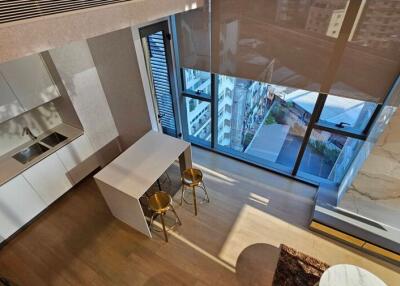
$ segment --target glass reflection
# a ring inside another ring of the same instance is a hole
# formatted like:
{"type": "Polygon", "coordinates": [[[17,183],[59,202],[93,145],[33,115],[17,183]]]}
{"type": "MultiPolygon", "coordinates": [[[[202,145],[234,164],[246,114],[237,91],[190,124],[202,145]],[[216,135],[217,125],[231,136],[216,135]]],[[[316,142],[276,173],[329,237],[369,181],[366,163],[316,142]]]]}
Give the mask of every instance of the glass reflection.
{"type": "Polygon", "coordinates": [[[320,121],[325,121],[336,125],[337,128],[341,128],[348,127],[353,128],[361,132],[364,130],[372,116],[377,106],[377,103],[363,101],[347,98],[330,95],[328,95],[323,109],[320,117],[320,121]]]}
{"type": "Polygon", "coordinates": [[[179,49],[178,48],[179,53],[180,63],[183,67],[200,69],[210,71],[210,65],[211,56],[210,43],[211,34],[210,25],[210,8],[207,1],[205,1],[204,6],[200,8],[181,13],[176,15],[176,28],[178,36],[177,38],[179,49]]]}
{"type": "Polygon", "coordinates": [[[346,49],[345,49],[337,75],[332,87],[330,93],[337,95],[348,96],[382,103],[398,73],[400,61],[400,0],[390,0],[386,1],[372,0],[362,0],[360,5],[357,16],[353,25],[346,49]]]}
{"type": "Polygon", "coordinates": [[[187,129],[189,136],[195,139],[202,141],[211,142],[211,104],[208,102],[195,99],[187,97],[185,97],[185,101],[187,121],[187,129]]]}
{"type": "Polygon", "coordinates": [[[211,91],[211,76],[209,72],[206,72],[198,70],[184,68],[183,70],[184,84],[184,90],[185,92],[194,93],[197,95],[199,95],[203,96],[210,97],[211,91]]]}
{"type": "Polygon", "coordinates": [[[246,78],[309,90],[318,91],[332,56],[337,34],[341,27],[348,0],[318,0],[314,1],[302,0],[282,0],[278,1],[258,0],[254,1],[236,0],[222,0],[220,1],[212,1],[212,24],[216,32],[212,34],[212,72],[246,78]]]}
{"type": "Polygon", "coordinates": [[[306,149],[301,162],[298,175],[302,177],[302,173],[305,173],[337,183],[340,183],[348,168],[360,148],[362,141],[353,138],[349,138],[341,135],[319,130],[313,130],[306,149]]]}
{"type": "Polygon", "coordinates": [[[259,163],[276,163],[277,168],[283,167],[286,171],[293,168],[298,153],[318,95],[317,93],[232,77],[220,75],[217,77],[218,91],[218,145],[224,150],[259,163]]]}

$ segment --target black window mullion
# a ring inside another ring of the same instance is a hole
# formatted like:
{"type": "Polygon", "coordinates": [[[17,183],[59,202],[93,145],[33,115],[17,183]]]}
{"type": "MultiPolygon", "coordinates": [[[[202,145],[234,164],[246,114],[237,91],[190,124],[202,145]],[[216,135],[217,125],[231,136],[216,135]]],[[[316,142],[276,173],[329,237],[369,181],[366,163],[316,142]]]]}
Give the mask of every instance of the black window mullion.
{"type": "Polygon", "coordinates": [[[319,119],[323,109],[327,96],[328,95],[324,94],[320,93],[318,97],[312,114],[303,139],[302,144],[297,157],[296,160],[295,164],[292,171],[292,175],[295,177],[300,166],[302,158],[304,154],[308,144],[311,134],[311,133],[314,128],[316,123],[319,119]]]}
{"type": "Polygon", "coordinates": [[[354,128],[346,128],[340,129],[335,126],[335,124],[318,122],[314,125],[314,129],[322,130],[325,131],[329,132],[333,134],[337,134],[348,137],[353,138],[360,140],[366,140],[366,135],[365,133],[354,130],[354,128]]]}
{"type": "Polygon", "coordinates": [[[373,113],[363,132],[366,136],[369,134],[371,127],[373,123],[377,117],[382,108],[382,104],[378,104],[373,113]]]}
{"type": "Polygon", "coordinates": [[[181,94],[182,96],[190,98],[199,100],[211,103],[212,101],[212,99],[208,97],[204,97],[196,94],[185,92],[181,92],[181,94]]]}
{"type": "Polygon", "coordinates": [[[216,147],[218,143],[218,117],[217,119],[218,113],[218,88],[216,80],[217,76],[213,73],[211,73],[211,125],[211,147],[212,149],[216,148],[216,147]]]}

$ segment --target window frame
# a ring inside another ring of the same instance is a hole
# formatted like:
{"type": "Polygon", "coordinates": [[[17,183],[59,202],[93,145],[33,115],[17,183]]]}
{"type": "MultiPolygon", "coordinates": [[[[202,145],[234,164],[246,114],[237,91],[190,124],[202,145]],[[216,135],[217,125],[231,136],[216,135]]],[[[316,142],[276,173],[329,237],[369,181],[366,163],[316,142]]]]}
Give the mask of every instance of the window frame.
{"type": "MultiPolygon", "coordinates": [[[[354,128],[348,127],[338,128],[335,124],[319,120],[321,114],[325,105],[328,94],[319,93],[305,133],[302,140],[301,146],[297,155],[293,168],[284,166],[278,163],[268,162],[261,160],[246,158],[249,157],[218,145],[218,86],[216,78],[219,74],[210,72],[211,82],[211,92],[210,96],[201,95],[190,92],[184,89],[184,68],[180,66],[179,71],[181,76],[180,81],[180,88],[179,90],[181,99],[190,98],[207,102],[211,104],[211,142],[206,141],[192,136],[188,134],[188,124],[186,116],[182,117],[182,126],[184,126],[184,138],[193,144],[239,160],[291,178],[314,185],[317,185],[322,182],[327,183],[336,183],[327,179],[303,172],[299,170],[301,162],[310,139],[313,130],[321,130],[355,139],[362,141],[366,141],[372,125],[380,111],[382,104],[377,105],[365,128],[361,131],[354,128]]],[[[186,104],[183,104],[182,114],[186,114],[186,104]]]]}

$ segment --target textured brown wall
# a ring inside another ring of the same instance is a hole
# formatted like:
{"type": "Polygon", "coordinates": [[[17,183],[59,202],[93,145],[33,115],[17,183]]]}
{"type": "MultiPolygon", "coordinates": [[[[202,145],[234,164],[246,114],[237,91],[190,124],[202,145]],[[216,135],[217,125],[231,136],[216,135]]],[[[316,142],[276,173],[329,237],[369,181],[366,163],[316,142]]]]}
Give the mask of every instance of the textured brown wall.
{"type": "Polygon", "coordinates": [[[127,148],[151,129],[151,125],[147,107],[141,78],[131,31],[130,27],[121,30],[99,36],[94,38],[88,39],[88,44],[105,93],[120,136],[121,145],[123,149],[127,148]]]}

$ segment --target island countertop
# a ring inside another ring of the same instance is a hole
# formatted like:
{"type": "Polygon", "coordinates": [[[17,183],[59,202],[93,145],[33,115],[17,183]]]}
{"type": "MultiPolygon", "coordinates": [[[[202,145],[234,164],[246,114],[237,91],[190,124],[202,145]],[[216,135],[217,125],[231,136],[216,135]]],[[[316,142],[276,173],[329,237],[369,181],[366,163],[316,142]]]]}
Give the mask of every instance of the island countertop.
{"type": "Polygon", "coordinates": [[[159,177],[177,158],[183,152],[190,147],[190,143],[172,137],[155,131],[150,131],[94,176],[94,178],[101,181],[130,196],[137,198],[143,195],[143,190],[147,190],[159,177]]]}

